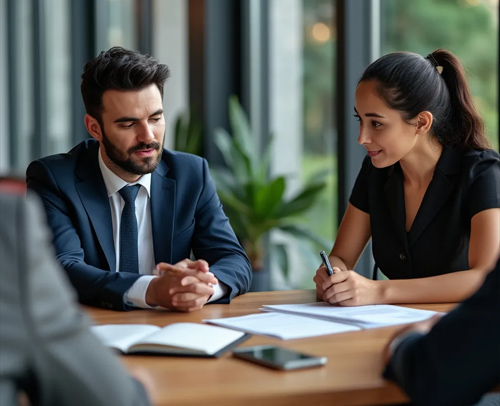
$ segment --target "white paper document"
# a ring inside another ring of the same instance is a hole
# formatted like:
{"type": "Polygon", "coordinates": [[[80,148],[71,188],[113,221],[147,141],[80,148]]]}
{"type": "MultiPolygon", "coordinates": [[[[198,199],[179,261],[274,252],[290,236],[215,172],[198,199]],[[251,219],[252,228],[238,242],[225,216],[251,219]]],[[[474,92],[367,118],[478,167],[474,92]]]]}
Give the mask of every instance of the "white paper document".
{"type": "Polygon", "coordinates": [[[202,321],[249,333],[270,336],[286,340],[338,333],[352,331],[360,330],[359,327],[314,318],[295,315],[276,312],[264,312],[266,313],[254,314],[245,316],[216,319],[207,319],[202,321]]]}
{"type": "Polygon", "coordinates": [[[388,305],[374,305],[347,307],[336,306],[323,302],[316,302],[305,304],[273,305],[264,305],[262,310],[317,318],[323,320],[327,320],[359,327],[363,329],[381,327],[415,322],[425,320],[438,313],[434,311],[415,309],[398,306],[388,305]]]}

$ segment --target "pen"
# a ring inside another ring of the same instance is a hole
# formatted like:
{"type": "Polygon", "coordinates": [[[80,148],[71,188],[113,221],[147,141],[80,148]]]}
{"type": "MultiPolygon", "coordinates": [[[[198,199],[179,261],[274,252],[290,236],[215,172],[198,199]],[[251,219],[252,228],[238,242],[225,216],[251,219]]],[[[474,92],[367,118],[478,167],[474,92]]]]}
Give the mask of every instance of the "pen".
{"type": "Polygon", "coordinates": [[[329,277],[330,276],[334,274],[334,273],[328,258],[325,252],[326,251],[321,251],[320,254],[323,263],[326,269],[326,271],[329,277]]]}

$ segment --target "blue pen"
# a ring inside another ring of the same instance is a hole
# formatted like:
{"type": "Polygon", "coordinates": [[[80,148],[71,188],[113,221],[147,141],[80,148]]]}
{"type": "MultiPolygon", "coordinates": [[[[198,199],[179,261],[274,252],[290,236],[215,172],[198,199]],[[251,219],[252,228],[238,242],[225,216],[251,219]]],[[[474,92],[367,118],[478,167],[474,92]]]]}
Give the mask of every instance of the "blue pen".
{"type": "Polygon", "coordinates": [[[320,254],[323,263],[326,269],[328,276],[332,276],[334,273],[328,258],[325,252],[326,251],[321,251],[320,254]]]}

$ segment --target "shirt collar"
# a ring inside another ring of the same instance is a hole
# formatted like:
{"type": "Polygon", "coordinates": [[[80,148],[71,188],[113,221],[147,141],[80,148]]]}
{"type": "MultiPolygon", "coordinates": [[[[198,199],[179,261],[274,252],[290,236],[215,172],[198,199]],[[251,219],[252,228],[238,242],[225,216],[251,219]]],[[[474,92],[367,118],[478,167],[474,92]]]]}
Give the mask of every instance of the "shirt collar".
{"type": "Polygon", "coordinates": [[[436,166],[436,170],[440,171],[445,175],[452,175],[456,173],[460,173],[462,169],[462,165],[463,153],[461,153],[455,149],[450,147],[443,146],[443,150],[440,158],[436,166]]]}
{"type": "Polygon", "coordinates": [[[150,197],[151,173],[146,174],[142,175],[138,181],[133,183],[129,183],[125,181],[118,176],[109,169],[104,162],[101,155],[100,149],[99,147],[98,158],[98,162],[108,194],[108,197],[110,197],[116,193],[126,185],[134,185],[138,184],[144,187],[148,193],[148,197],[150,197]]]}

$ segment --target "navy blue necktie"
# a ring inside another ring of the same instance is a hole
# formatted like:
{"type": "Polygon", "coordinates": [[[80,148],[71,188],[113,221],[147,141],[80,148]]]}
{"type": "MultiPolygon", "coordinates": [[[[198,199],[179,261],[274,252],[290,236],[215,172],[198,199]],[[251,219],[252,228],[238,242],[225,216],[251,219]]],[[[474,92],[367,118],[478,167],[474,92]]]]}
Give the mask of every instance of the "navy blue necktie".
{"type": "Polygon", "coordinates": [[[124,186],[119,192],[125,202],[125,205],[121,214],[120,229],[120,260],[119,271],[124,272],[139,273],[138,258],[138,232],[137,221],[135,211],[135,201],[141,185],[135,185],[133,186],[124,186]]]}

